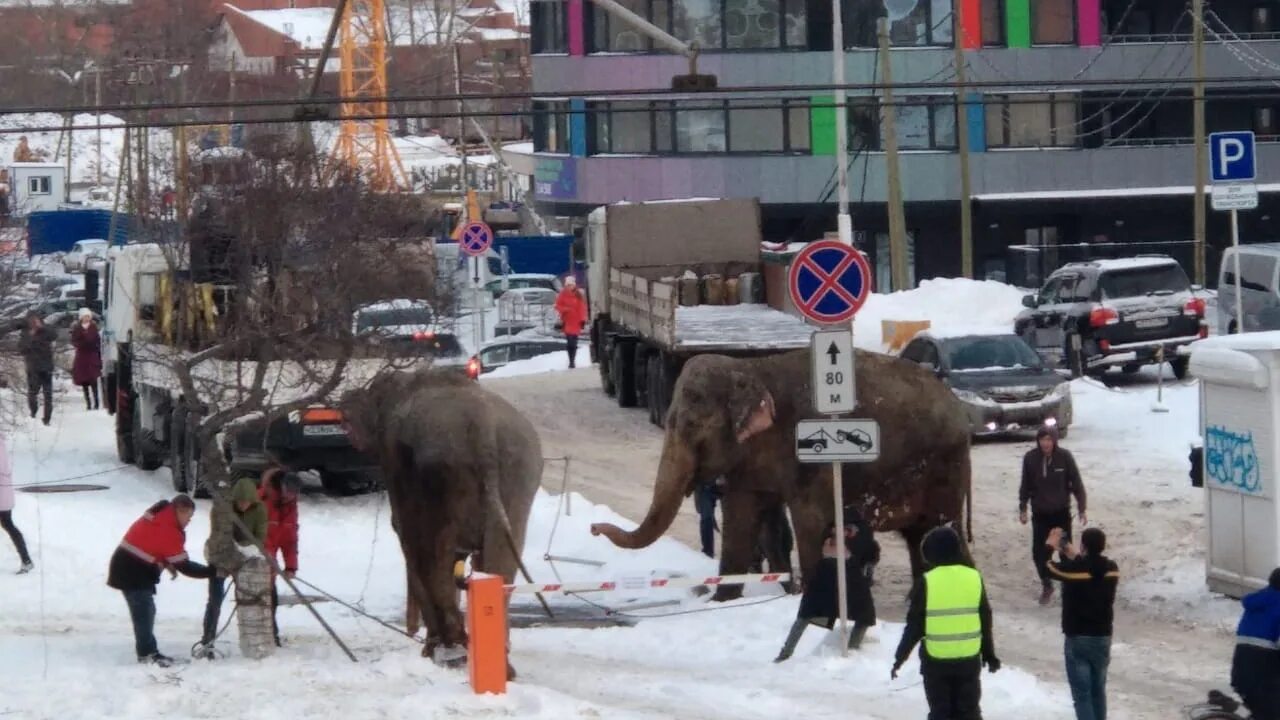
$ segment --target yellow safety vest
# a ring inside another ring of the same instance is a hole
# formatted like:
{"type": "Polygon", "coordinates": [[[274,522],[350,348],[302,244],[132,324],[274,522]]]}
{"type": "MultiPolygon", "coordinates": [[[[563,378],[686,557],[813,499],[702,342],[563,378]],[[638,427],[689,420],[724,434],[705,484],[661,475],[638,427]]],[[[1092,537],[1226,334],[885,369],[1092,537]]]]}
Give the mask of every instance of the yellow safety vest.
{"type": "Polygon", "coordinates": [[[976,657],[981,653],[982,631],[979,610],[983,588],[982,578],[978,570],[962,565],[941,566],[925,573],[926,609],[924,648],[929,657],[942,660],[952,660],[976,657]]]}

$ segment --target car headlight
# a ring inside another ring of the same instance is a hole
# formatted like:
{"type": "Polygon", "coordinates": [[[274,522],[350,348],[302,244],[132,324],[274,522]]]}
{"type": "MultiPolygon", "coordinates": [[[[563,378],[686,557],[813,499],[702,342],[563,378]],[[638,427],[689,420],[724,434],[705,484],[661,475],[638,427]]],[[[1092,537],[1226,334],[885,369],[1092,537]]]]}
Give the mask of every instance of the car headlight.
{"type": "Polygon", "coordinates": [[[994,401],[979,393],[972,391],[955,388],[951,388],[956,397],[963,402],[975,405],[995,405],[994,401]]]}

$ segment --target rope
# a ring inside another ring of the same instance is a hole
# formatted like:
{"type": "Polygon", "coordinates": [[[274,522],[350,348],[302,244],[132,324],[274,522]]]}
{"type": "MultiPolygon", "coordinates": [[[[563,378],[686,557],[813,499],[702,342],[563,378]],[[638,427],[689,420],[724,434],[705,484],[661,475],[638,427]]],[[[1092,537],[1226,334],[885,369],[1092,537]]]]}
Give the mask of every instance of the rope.
{"type": "MultiPolygon", "coordinates": [[[[75,476],[66,477],[55,480],[33,482],[13,485],[14,488],[18,488],[35,487],[53,485],[110,474],[124,470],[131,466],[126,465],[121,465],[107,469],[75,476]]],[[[36,463],[38,468],[40,463],[36,463]]]]}
{"type": "Polygon", "coordinates": [[[722,604],[712,607],[697,608],[688,610],[649,614],[639,614],[616,610],[607,606],[588,599],[576,593],[566,593],[566,595],[605,612],[607,617],[619,617],[636,619],[640,620],[673,617],[749,607],[774,602],[791,596],[789,593],[784,593],[751,602],[732,605],[722,604]]]}
{"type": "Polygon", "coordinates": [[[422,640],[402,629],[388,622],[336,597],[319,587],[295,575],[294,581],[319,593],[326,598],[364,618],[371,620],[396,633],[410,639],[419,644],[425,644],[422,640]]]}
{"type": "Polygon", "coordinates": [[[371,581],[372,572],[375,559],[376,549],[379,539],[379,532],[380,520],[385,492],[379,492],[374,521],[373,535],[365,577],[359,597],[355,604],[361,607],[364,606],[366,594],[371,581]]]}

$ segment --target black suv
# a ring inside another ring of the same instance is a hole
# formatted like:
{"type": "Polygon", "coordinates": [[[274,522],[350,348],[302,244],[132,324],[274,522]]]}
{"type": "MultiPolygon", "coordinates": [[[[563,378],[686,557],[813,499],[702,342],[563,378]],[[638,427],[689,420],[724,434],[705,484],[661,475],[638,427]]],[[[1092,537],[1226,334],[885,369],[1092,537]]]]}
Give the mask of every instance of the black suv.
{"type": "Polygon", "coordinates": [[[1161,362],[1161,352],[1179,380],[1186,376],[1189,363],[1189,344],[1207,336],[1204,300],[1195,296],[1185,272],[1175,260],[1165,255],[1147,255],[1130,258],[1071,263],[1052,273],[1039,293],[1023,298],[1026,308],[1015,320],[1015,331],[1034,348],[1049,365],[1069,368],[1073,377],[1104,374],[1108,368],[1119,366],[1126,372],[1136,372],[1141,366],[1161,362]]]}

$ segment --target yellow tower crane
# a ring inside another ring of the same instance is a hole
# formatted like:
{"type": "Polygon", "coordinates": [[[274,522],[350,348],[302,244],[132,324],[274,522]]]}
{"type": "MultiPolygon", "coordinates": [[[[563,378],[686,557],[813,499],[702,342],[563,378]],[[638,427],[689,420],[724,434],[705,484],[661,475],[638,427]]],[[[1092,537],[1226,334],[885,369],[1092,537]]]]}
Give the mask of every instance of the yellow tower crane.
{"type": "MultiPolygon", "coordinates": [[[[340,36],[340,95],[352,101],[343,103],[341,129],[334,152],[337,165],[361,171],[372,189],[385,192],[396,191],[407,187],[406,176],[398,154],[392,142],[387,119],[387,33],[384,0],[347,0],[341,20],[340,36]]],[[[316,68],[319,75],[324,68],[316,68]]]]}

